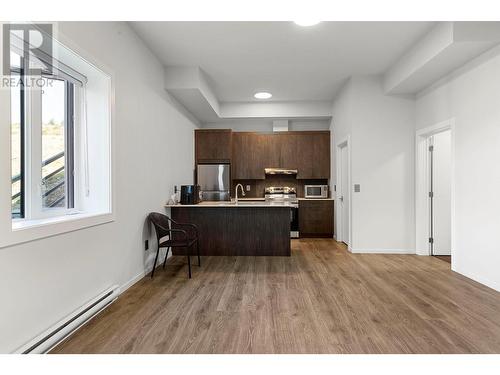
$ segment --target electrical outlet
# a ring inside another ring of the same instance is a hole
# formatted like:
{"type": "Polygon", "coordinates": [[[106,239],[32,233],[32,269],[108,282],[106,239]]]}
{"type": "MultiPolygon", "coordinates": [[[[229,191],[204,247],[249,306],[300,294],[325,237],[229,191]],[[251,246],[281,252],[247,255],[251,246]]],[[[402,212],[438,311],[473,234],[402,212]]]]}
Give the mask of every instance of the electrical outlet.
{"type": "Polygon", "coordinates": [[[246,191],[250,191],[251,190],[251,186],[250,185],[246,185],[246,191]]]}
{"type": "Polygon", "coordinates": [[[147,240],[145,240],[145,250],[146,252],[149,248],[149,241],[147,240]]]}

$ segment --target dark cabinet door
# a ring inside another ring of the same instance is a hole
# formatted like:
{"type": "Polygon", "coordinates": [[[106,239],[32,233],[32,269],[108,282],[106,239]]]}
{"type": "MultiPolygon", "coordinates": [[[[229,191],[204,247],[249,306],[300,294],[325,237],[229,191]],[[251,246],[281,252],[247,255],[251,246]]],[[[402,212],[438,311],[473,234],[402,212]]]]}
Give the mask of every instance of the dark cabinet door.
{"type": "Polygon", "coordinates": [[[301,237],[333,237],[334,229],[334,200],[299,200],[299,232],[301,237]]]}
{"type": "Polygon", "coordinates": [[[305,133],[298,136],[297,143],[297,167],[298,171],[297,178],[300,179],[313,179],[313,162],[314,140],[313,135],[309,133],[305,133]]]}
{"type": "Polygon", "coordinates": [[[330,176],[330,131],[319,131],[317,132],[305,132],[299,135],[296,143],[298,172],[297,179],[328,179],[330,176]]]}
{"type": "Polygon", "coordinates": [[[279,151],[279,167],[287,169],[298,169],[299,165],[299,160],[300,156],[298,150],[298,140],[300,136],[294,133],[285,133],[276,135],[277,142],[277,148],[279,151]]]}
{"type": "Polygon", "coordinates": [[[265,136],[255,133],[235,132],[233,135],[232,179],[264,179],[265,175],[264,170],[265,158],[264,154],[266,149],[265,145],[266,143],[265,136]]]}
{"type": "Polygon", "coordinates": [[[317,179],[326,179],[330,178],[330,132],[320,132],[313,135],[314,141],[313,154],[312,158],[313,162],[312,167],[312,178],[317,179]]]}
{"type": "Polygon", "coordinates": [[[197,163],[212,162],[222,162],[227,163],[231,162],[232,154],[232,131],[229,129],[197,129],[195,132],[195,157],[197,163]]]}
{"type": "Polygon", "coordinates": [[[280,135],[276,134],[259,134],[262,144],[263,149],[262,158],[262,164],[264,168],[281,168],[280,159],[280,135]]]}

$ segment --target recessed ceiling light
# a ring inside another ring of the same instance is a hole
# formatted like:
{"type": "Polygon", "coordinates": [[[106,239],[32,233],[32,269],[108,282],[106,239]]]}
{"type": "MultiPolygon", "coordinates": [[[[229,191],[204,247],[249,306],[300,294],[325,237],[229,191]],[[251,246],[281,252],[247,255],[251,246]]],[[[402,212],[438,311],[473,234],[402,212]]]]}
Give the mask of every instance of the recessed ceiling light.
{"type": "Polygon", "coordinates": [[[320,21],[314,20],[302,20],[298,21],[294,21],[297,25],[306,27],[308,26],[312,26],[317,24],[321,22],[320,21]]]}
{"type": "Polygon", "coordinates": [[[257,99],[270,99],[272,96],[272,94],[268,92],[258,92],[254,94],[254,97],[257,99]]]}

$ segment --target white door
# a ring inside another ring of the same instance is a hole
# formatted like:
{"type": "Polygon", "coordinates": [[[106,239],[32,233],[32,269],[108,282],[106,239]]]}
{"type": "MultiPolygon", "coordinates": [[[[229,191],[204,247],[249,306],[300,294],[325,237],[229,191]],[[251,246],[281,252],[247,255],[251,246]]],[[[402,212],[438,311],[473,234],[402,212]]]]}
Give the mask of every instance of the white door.
{"type": "Polygon", "coordinates": [[[450,130],[433,135],[431,140],[433,149],[432,154],[432,166],[431,170],[432,176],[432,218],[432,232],[431,237],[433,238],[432,251],[432,255],[451,255],[451,132],[450,130]]]}
{"type": "Polygon", "coordinates": [[[350,233],[349,226],[349,192],[348,169],[349,162],[348,157],[348,149],[347,144],[340,148],[340,181],[339,185],[340,189],[339,199],[341,224],[340,226],[341,236],[341,241],[348,245],[349,245],[350,241],[349,234],[350,233]]]}

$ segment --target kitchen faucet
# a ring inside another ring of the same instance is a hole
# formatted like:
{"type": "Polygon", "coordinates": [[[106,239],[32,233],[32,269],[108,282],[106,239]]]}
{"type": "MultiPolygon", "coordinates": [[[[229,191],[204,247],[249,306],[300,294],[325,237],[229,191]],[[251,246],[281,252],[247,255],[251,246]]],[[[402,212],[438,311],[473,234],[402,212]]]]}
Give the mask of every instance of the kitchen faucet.
{"type": "Polygon", "coordinates": [[[244,189],[242,184],[240,183],[241,184],[237,184],[235,190],[235,203],[238,203],[238,190],[239,186],[241,188],[242,196],[246,196],[245,195],[244,189]]]}

